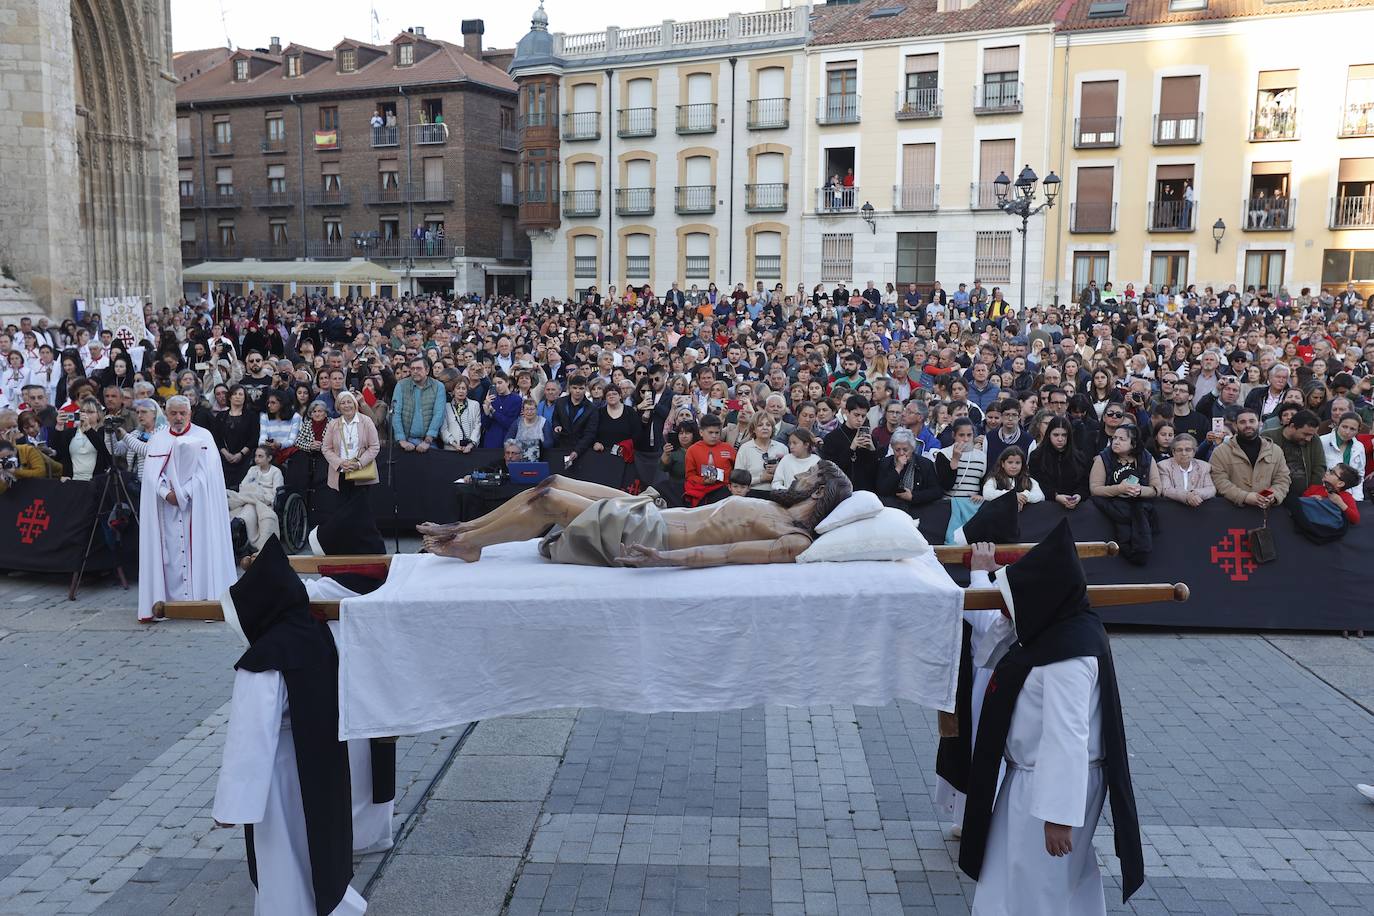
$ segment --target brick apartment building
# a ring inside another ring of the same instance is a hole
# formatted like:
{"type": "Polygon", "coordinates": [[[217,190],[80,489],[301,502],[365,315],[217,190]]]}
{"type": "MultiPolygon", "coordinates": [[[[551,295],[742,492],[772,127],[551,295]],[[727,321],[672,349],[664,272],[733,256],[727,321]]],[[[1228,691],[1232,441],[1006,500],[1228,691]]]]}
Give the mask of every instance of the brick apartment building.
{"type": "Polygon", "coordinates": [[[186,267],[205,261],[244,261],[245,278],[253,277],[253,261],[342,261],[364,257],[394,270],[400,291],[527,292],[530,242],[517,225],[515,173],[520,142],[515,121],[516,85],[505,73],[512,52],[482,49],[483,21],[465,20],[462,46],[427,36],[422,28],[407,29],[384,46],[345,38],[328,51],[272,40],[270,47],[225,53],[187,52],[178,55],[177,126],[182,259],[186,267]]]}

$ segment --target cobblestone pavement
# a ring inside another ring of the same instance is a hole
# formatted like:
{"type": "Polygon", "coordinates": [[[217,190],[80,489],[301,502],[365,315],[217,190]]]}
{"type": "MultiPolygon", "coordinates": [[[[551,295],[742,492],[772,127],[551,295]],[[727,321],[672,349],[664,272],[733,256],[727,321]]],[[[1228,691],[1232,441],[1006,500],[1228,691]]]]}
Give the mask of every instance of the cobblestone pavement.
{"type": "MultiPolygon", "coordinates": [[[[455,756],[457,734],[427,735],[402,741],[399,816],[413,812],[392,855],[360,861],[358,877],[379,916],[443,913],[967,913],[973,887],[954,867],[957,845],[945,839],[933,807],[934,714],[899,703],[889,707],[757,708],[726,713],[635,715],[597,710],[558,711],[480,723],[455,756]]],[[[0,893],[0,913],[208,914],[252,912],[239,832],[213,829],[208,812],[218,765],[235,645],[220,626],[194,624],[135,625],[132,594],[95,584],[71,604],[57,578],[0,578],[0,893]]],[[[1146,849],[1147,885],[1128,906],[1121,906],[1108,828],[1096,840],[1108,880],[1109,911],[1142,914],[1366,914],[1374,912],[1374,808],[1353,793],[1352,783],[1374,778],[1374,640],[1132,632],[1114,637],[1146,849]]]]}

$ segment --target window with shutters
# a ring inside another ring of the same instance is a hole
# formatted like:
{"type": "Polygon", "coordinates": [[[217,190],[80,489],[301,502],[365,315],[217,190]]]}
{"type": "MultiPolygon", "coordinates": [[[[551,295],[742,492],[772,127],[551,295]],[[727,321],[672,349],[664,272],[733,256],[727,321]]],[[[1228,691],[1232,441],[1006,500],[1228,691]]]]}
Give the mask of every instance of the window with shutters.
{"type": "Polygon", "coordinates": [[[1321,283],[1343,285],[1347,283],[1366,284],[1374,283],[1374,250],[1329,249],[1324,251],[1321,283]]]}
{"type": "Polygon", "coordinates": [[[619,110],[618,136],[622,138],[641,137],[653,137],[656,133],[656,113],[654,105],[654,84],[650,78],[634,78],[625,83],[625,107],[619,110]]]}
{"type": "Polygon", "coordinates": [[[399,190],[399,160],[380,160],[378,168],[379,187],[383,190],[399,190]]]}
{"type": "Polygon", "coordinates": [[[976,113],[1020,112],[1022,104],[1019,74],[1019,46],[984,48],[982,82],[976,87],[974,108],[976,113]]]}
{"type": "Polygon", "coordinates": [[[195,189],[193,173],[193,169],[180,169],[178,173],[179,193],[182,205],[187,205],[194,199],[195,193],[195,189]]]}
{"type": "Polygon", "coordinates": [[[909,55],[905,59],[905,77],[903,89],[898,97],[897,114],[898,119],[910,119],[939,117],[942,112],[942,100],[938,74],[939,55],[934,53],[909,55]]]}
{"type": "Polygon", "coordinates": [[[1283,283],[1285,252],[1281,250],[1253,250],[1246,253],[1245,260],[1244,283],[1246,287],[1252,286],[1258,291],[1267,289],[1274,292],[1283,283]]]}
{"type": "Polygon", "coordinates": [[[1292,228],[1293,206],[1290,197],[1291,161],[1268,161],[1252,163],[1249,193],[1245,204],[1246,218],[1244,226],[1248,230],[1287,230],[1292,228]]]}
{"type": "Polygon", "coordinates": [[[976,233],[975,242],[975,266],[974,277],[986,284],[1009,283],[1011,274],[1011,231],[986,231],[976,233]]]}
{"type": "Polygon", "coordinates": [[[684,239],[684,275],[687,280],[706,279],[711,278],[711,251],[710,236],[705,233],[687,233],[684,239]]]}
{"type": "Polygon", "coordinates": [[[320,106],[319,111],[319,129],[324,132],[337,131],[339,126],[339,112],[337,106],[320,106]]]}
{"type": "Polygon", "coordinates": [[[1080,86],[1080,114],[1075,123],[1075,148],[1107,148],[1120,146],[1121,120],[1118,114],[1118,81],[1114,80],[1086,81],[1080,86]]]}
{"type": "Polygon", "coordinates": [[[747,125],[749,130],[759,130],[785,128],[789,125],[789,102],[786,84],[786,70],[781,67],[767,67],[759,70],[757,76],[757,97],[749,100],[748,121],[747,125]]]}
{"type": "Polygon", "coordinates": [[[647,279],[651,276],[652,268],[651,243],[649,234],[644,233],[631,233],[625,237],[625,259],[626,263],[625,274],[626,278],[640,280],[647,279]]]}
{"type": "Polygon", "coordinates": [[[563,136],[564,140],[591,140],[598,139],[600,135],[600,113],[598,107],[598,86],[594,83],[580,83],[573,86],[571,90],[572,109],[564,115],[563,136]]]}
{"type": "Polygon", "coordinates": [[[1298,112],[1298,70],[1277,70],[1259,72],[1256,101],[1251,116],[1250,140],[1255,141],[1293,140],[1297,138],[1298,112]]]}
{"type": "Polygon", "coordinates": [[[273,218],[269,220],[269,238],[273,246],[282,246],[288,244],[289,240],[288,233],[288,221],[284,218],[273,218]]]}
{"type": "Polygon", "coordinates": [[[936,144],[932,143],[904,144],[902,150],[900,185],[896,189],[894,209],[904,211],[925,211],[938,209],[938,186],[936,182],[936,144]]]}
{"type": "Polygon", "coordinates": [[[782,275],[782,234],[774,231],[761,231],[754,234],[754,278],[760,280],[780,280],[782,275]]]}
{"type": "Polygon", "coordinates": [[[595,236],[585,234],[573,236],[574,252],[574,277],[579,278],[595,279],[598,275],[597,265],[598,257],[598,242],[595,236]]]}
{"type": "Polygon", "coordinates": [[[178,157],[184,158],[192,155],[194,150],[191,134],[191,125],[189,117],[177,117],[177,147],[178,157]]]}
{"type": "Polygon", "coordinates": [[[937,232],[905,232],[897,233],[896,246],[896,284],[903,287],[907,284],[914,283],[921,288],[931,287],[936,278],[937,232]]]}
{"type": "Polygon", "coordinates": [[[237,244],[236,233],[236,227],[234,219],[219,219],[217,222],[218,240],[222,249],[231,249],[237,244]]]}
{"type": "Polygon", "coordinates": [[[1154,119],[1154,144],[1161,145],[1196,144],[1201,142],[1202,130],[1202,114],[1200,108],[1200,92],[1201,78],[1198,74],[1166,77],[1161,78],[1159,110],[1154,119]]]}
{"type": "Polygon", "coordinates": [[[1374,158],[1344,158],[1339,161],[1337,180],[1336,195],[1332,202],[1331,228],[1374,228],[1374,158]]]}
{"type": "Polygon", "coordinates": [[[230,198],[234,195],[233,167],[216,167],[216,191],[219,196],[223,198],[230,198]]]}
{"type": "Polygon", "coordinates": [[[1148,228],[1152,231],[1191,231],[1194,227],[1196,207],[1196,199],[1193,192],[1194,164],[1173,164],[1156,166],[1153,197],[1148,206],[1149,221],[1148,228]]]}
{"type": "Polygon", "coordinates": [[[821,124],[834,124],[857,123],[859,119],[859,99],[857,91],[857,64],[854,60],[853,61],[831,62],[826,65],[825,84],[825,94],[818,105],[817,122],[821,124]]]}
{"type": "Polygon", "coordinates": [[[285,166],[280,164],[269,165],[267,169],[267,189],[270,195],[283,195],[287,192],[285,166]]]}
{"type": "Polygon", "coordinates": [[[379,235],[382,240],[388,242],[395,242],[401,238],[400,227],[400,219],[398,215],[392,214],[379,216],[379,235]]]}
{"type": "Polygon", "coordinates": [[[1073,288],[1075,299],[1087,287],[1090,281],[1095,281],[1098,288],[1102,288],[1108,279],[1109,257],[1109,252],[1073,252],[1073,288]]]}
{"type": "Polygon", "coordinates": [[[972,209],[997,209],[997,202],[995,181],[1000,174],[1005,174],[1010,177],[1016,174],[1014,165],[1015,147],[1015,140],[1011,139],[980,140],[979,149],[979,180],[974,183],[971,205],[972,209]]]}
{"type": "Polygon", "coordinates": [[[336,162],[321,162],[321,174],[322,190],[327,193],[340,191],[342,187],[341,182],[340,163],[336,162]]]}
{"type": "Polygon", "coordinates": [[[716,131],[716,105],[714,101],[714,79],[711,73],[693,73],[687,75],[686,86],[686,104],[678,106],[677,133],[682,134],[711,133],[716,131]]]}
{"type": "Polygon", "coordinates": [[[754,183],[746,186],[746,209],[750,212],[781,212],[787,210],[787,191],[785,158],[782,152],[759,152],[754,159],[754,183]]]}
{"type": "Polygon", "coordinates": [[[1363,137],[1374,136],[1374,64],[1351,65],[1348,69],[1340,131],[1341,137],[1363,137]]]}
{"type": "Polygon", "coordinates": [[[848,233],[828,233],[821,236],[821,259],[820,282],[836,282],[853,280],[853,235],[848,233]]]}
{"type": "Polygon", "coordinates": [[[1187,282],[1189,257],[1186,251],[1156,251],[1151,254],[1150,283],[1159,291],[1161,287],[1167,286],[1172,291],[1184,286],[1187,282]]]}
{"type": "Polygon", "coordinates": [[[232,152],[232,125],[229,115],[215,116],[213,123],[213,136],[208,150],[212,155],[219,154],[227,154],[232,152]]]}
{"type": "Polygon", "coordinates": [[[1076,173],[1074,200],[1071,206],[1070,226],[1071,232],[1111,232],[1115,230],[1116,209],[1113,197],[1114,166],[1100,166],[1096,167],[1080,167],[1076,173]]]}
{"type": "Polygon", "coordinates": [[[343,242],[343,232],[340,218],[334,217],[327,217],[323,219],[323,231],[326,242],[333,244],[337,244],[343,242]]]}
{"type": "Polygon", "coordinates": [[[180,239],[184,242],[194,242],[197,238],[197,224],[195,220],[182,220],[180,224],[180,239]]]}

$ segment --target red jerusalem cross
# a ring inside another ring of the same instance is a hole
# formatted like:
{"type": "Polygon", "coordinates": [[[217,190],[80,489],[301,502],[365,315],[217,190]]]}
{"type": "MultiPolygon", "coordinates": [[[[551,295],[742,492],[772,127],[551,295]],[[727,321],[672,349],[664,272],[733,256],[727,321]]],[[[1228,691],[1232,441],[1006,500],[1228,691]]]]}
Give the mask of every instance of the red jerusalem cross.
{"type": "Polygon", "coordinates": [[[33,544],[49,527],[51,520],[45,508],[43,499],[36,499],[17,515],[15,524],[20,534],[22,544],[33,544]]]}
{"type": "Polygon", "coordinates": [[[1216,566],[1234,582],[1245,582],[1258,567],[1248,547],[1245,529],[1233,528],[1228,530],[1222,540],[1210,548],[1210,559],[1212,564],[1216,566]]]}

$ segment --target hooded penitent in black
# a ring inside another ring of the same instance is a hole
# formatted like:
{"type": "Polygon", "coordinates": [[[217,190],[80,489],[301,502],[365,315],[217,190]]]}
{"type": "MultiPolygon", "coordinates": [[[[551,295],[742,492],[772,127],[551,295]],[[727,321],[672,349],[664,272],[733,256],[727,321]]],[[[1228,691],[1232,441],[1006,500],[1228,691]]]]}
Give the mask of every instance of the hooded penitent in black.
{"type": "MultiPolygon", "coordinates": [[[[249,569],[222,599],[227,622],[240,631],[250,646],[234,667],[251,672],[279,671],[286,686],[316,907],[319,916],[326,916],[340,904],[352,878],[352,805],[347,745],[338,740],[338,656],[327,624],[310,616],[308,594],[275,535],[268,540],[249,569]]],[[[244,825],[251,879],[258,885],[252,825],[244,825]]]]}
{"type": "Polygon", "coordinates": [[[1014,602],[1014,621],[1018,641],[997,665],[986,692],[973,751],[959,862],[961,869],[976,881],[982,868],[999,779],[999,772],[1018,696],[1032,669],[1079,657],[1097,658],[1105,773],[1113,820],[1116,853],[1121,860],[1123,903],[1143,884],[1144,872],[1138,821],[1129,770],[1123,717],[1109,639],[1087,598],[1086,581],[1067,519],[1024,557],[998,574],[1007,578],[1014,602]]]}

